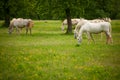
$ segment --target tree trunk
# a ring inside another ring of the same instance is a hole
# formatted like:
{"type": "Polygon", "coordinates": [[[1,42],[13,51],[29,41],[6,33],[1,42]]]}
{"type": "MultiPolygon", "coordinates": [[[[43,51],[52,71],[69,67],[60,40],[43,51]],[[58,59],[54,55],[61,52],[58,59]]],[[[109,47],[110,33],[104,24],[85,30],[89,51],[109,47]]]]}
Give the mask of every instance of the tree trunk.
{"type": "Polygon", "coordinates": [[[5,14],[5,26],[8,27],[9,27],[10,21],[9,9],[6,9],[5,14]]]}
{"type": "Polygon", "coordinates": [[[4,3],[4,7],[3,5],[4,10],[4,14],[5,20],[4,26],[9,27],[10,21],[10,8],[9,10],[8,1],[10,0],[5,0],[4,3]]]}
{"type": "Polygon", "coordinates": [[[66,10],[65,8],[67,20],[68,27],[67,28],[67,32],[65,33],[70,34],[72,33],[72,25],[71,20],[70,9],[68,7],[66,10]]]}

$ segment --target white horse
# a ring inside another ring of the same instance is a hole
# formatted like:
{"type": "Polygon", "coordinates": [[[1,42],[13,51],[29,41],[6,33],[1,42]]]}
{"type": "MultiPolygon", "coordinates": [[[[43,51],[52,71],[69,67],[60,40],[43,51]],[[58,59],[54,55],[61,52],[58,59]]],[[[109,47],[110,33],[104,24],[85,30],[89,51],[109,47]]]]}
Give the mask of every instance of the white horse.
{"type": "MultiPolygon", "coordinates": [[[[80,21],[79,22],[76,26],[74,32],[74,38],[76,39],[78,35],[79,29],[81,28],[81,24],[82,26],[85,22],[89,22],[88,21],[91,23],[95,23],[106,22],[111,22],[110,18],[99,19],[87,20],[83,18],[82,18],[78,20],[80,21]],[[83,24],[82,20],[84,20],[84,22],[83,24]]],[[[101,40],[102,38],[102,32],[101,34],[101,40]]]]}
{"type": "MultiPolygon", "coordinates": [[[[76,19],[71,19],[72,26],[75,25],[77,25],[80,19],[74,18],[76,19]]],[[[62,23],[61,29],[64,30],[65,25],[69,25],[67,23],[67,19],[65,19],[62,23]]]]}
{"type": "Polygon", "coordinates": [[[34,23],[33,22],[31,19],[29,19],[17,18],[19,19],[13,18],[10,23],[9,28],[9,33],[10,35],[13,31],[14,27],[15,27],[17,32],[19,33],[19,31],[20,33],[19,28],[21,29],[25,27],[26,29],[26,33],[27,35],[29,29],[30,31],[30,35],[31,33],[31,28],[32,28],[34,23]]]}
{"type": "Polygon", "coordinates": [[[82,41],[82,36],[83,32],[86,32],[88,36],[88,40],[90,40],[91,37],[94,42],[93,36],[92,38],[92,33],[98,33],[105,32],[107,39],[106,43],[109,44],[107,43],[112,43],[111,29],[111,24],[108,22],[102,22],[96,23],[92,23],[86,20],[82,20],[81,23],[82,24],[78,34],[77,41],[78,39],[78,43],[79,45],[82,41]]]}

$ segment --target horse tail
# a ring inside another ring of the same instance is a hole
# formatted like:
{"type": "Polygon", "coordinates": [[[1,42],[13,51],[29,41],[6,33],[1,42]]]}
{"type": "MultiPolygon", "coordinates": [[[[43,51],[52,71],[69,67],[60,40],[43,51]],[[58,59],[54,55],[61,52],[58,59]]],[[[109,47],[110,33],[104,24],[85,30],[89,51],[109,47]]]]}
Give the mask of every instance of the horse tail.
{"type": "Polygon", "coordinates": [[[111,37],[110,35],[111,39],[111,43],[113,43],[112,34],[112,27],[110,23],[109,29],[110,33],[111,37]]]}
{"type": "Polygon", "coordinates": [[[112,28],[111,23],[109,27],[110,35],[112,32],[112,28]]]}

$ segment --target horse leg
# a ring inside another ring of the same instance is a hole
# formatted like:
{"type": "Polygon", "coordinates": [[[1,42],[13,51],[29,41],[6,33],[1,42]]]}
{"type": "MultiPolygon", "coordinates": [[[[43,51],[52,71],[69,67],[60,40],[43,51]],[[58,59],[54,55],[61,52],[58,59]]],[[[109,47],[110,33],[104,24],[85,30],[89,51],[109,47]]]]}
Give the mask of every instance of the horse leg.
{"type": "Polygon", "coordinates": [[[11,34],[14,30],[14,26],[11,30],[11,34]]]}
{"type": "Polygon", "coordinates": [[[88,42],[89,45],[90,43],[90,39],[91,37],[89,32],[87,32],[88,42]]]}
{"type": "Polygon", "coordinates": [[[105,32],[106,36],[106,44],[108,44],[109,37],[107,33],[108,32],[105,32]]]}
{"type": "Polygon", "coordinates": [[[30,36],[31,34],[31,28],[29,28],[30,32],[30,36]]]}
{"type": "Polygon", "coordinates": [[[106,34],[107,39],[106,44],[112,43],[112,38],[110,33],[109,32],[105,32],[106,34]]]}
{"type": "Polygon", "coordinates": [[[110,43],[113,43],[113,41],[111,33],[109,31],[109,39],[110,43]]]}
{"type": "Polygon", "coordinates": [[[109,34],[109,43],[113,43],[113,42],[111,34],[109,34]]]}
{"type": "Polygon", "coordinates": [[[90,32],[90,36],[94,43],[95,43],[95,41],[91,33],[90,32]]]}
{"type": "Polygon", "coordinates": [[[26,27],[26,34],[28,34],[28,27],[26,27]]]}
{"type": "Polygon", "coordinates": [[[19,28],[16,26],[16,30],[17,34],[20,34],[19,28]]]}
{"type": "Polygon", "coordinates": [[[113,40],[111,36],[111,43],[113,43],[113,40]]]}
{"type": "Polygon", "coordinates": [[[113,43],[113,40],[111,35],[109,35],[109,42],[112,43],[113,43]]]}
{"type": "Polygon", "coordinates": [[[20,28],[20,31],[22,31],[22,28],[20,28]]]}

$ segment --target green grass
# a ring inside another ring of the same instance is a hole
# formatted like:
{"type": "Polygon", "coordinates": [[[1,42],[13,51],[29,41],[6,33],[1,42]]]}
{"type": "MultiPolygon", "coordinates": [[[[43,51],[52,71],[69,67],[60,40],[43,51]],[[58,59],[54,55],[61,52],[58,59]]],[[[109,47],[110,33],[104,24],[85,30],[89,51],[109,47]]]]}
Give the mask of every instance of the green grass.
{"type": "MultiPolygon", "coordinates": [[[[75,39],[73,33],[72,35],[68,35],[64,34],[65,32],[66,31],[62,32],[60,28],[61,24],[61,21],[54,21],[49,20],[45,21],[34,21],[35,24],[32,30],[32,35],[27,35],[25,34],[25,30],[23,29],[20,35],[17,35],[14,31],[12,35],[8,35],[8,30],[9,29],[0,27],[0,76],[0,80],[119,80],[120,78],[120,20],[113,20],[112,23],[112,31],[113,39],[114,43],[109,45],[105,45],[106,38],[104,34],[102,41],[100,38],[100,35],[94,35],[94,36],[96,43],[95,45],[92,41],[89,45],[85,35],[83,35],[83,41],[81,45],[80,46],[76,46],[77,44],[77,40],[75,39]]],[[[0,26],[2,25],[2,22],[0,22],[0,26]]]]}

